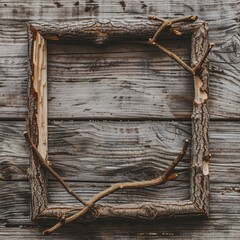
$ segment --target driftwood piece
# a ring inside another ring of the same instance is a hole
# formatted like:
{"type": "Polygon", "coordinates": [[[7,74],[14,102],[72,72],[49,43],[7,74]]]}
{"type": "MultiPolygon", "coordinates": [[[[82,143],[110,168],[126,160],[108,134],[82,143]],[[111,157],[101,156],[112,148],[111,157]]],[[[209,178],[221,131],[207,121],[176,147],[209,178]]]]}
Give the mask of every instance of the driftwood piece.
{"type": "MultiPolygon", "coordinates": [[[[193,22],[198,18],[194,16],[189,16],[176,19],[170,20],[151,17],[154,21],[144,20],[121,21],[117,20],[96,21],[94,20],[82,21],[81,24],[62,25],[43,23],[32,23],[28,25],[29,33],[29,96],[28,137],[31,148],[31,162],[29,173],[31,183],[32,199],[32,219],[44,217],[55,216],[60,217],[60,223],[44,233],[50,233],[66,223],[76,219],[86,213],[95,203],[99,199],[119,189],[118,184],[116,188],[110,188],[97,195],[88,203],[83,202],[85,207],[74,215],[66,218],[65,214],[62,214],[64,207],[60,209],[52,208],[47,205],[46,191],[46,175],[44,170],[38,160],[38,154],[48,161],[47,154],[47,110],[46,83],[47,79],[46,72],[46,40],[76,41],[96,45],[103,45],[110,42],[129,41],[141,41],[142,43],[153,44],[175,60],[184,68],[193,75],[194,81],[194,99],[192,121],[192,155],[191,166],[192,170],[191,175],[191,199],[187,201],[170,203],[163,203],[158,206],[148,206],[146,211],[142,212],[142,207],[136,206],[132,206],[131,208],[111,206],[111,212],[103,206],[97,208],[97,217],[124,217],[153,219],[161,217],[165,217],[187,215],[208,215],[209,211],[208,197],[209,195],[209,176],[208,163],[210,156],[208,149],[208,111],[207,107],[208,95],[208,64],[206,60],[208,54],[212,47],[208,42],[207,30],[207,26],[206,22],[190,23],[185,22],[193,22]],[[176,55],[158,43],[160,36],[169,38],[173,36],[186,35],[192,35],[192,54],[191,58],[192,66],[187,65],[176,55]],[[162,22],[160,26],[155,20],[162,22]]],[[[166,181],[168,175],[161,179],[160,183],[166,181]]]]}

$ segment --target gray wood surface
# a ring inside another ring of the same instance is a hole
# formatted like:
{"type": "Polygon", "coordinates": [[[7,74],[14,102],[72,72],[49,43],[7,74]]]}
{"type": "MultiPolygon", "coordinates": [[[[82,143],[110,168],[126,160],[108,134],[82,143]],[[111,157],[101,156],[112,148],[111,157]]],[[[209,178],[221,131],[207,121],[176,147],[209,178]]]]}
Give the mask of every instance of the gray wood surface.
{"type": "MultiPolygon", "coordinates": [[[[151,177],[158,170],[154,166],[161,163],[160,159],[165,157],[166,162],[175,157],[171,152],[180,147],[181,139],[190,135],[191,127],[189,122],[169,122],[139,123],[129,122],[126,126],[125,122],[71,122],[55,121],[50,123],[49,132],[50,151],[49,156],[54,160],[53,165],[76,191],[82,194],[84,198],[88,199],[101,189],[111,184],[111,179],[106,179],[106,176],[113,177],[113,181],[118,181],[151,177]],[[131,158],[131,153],[127,156],[128,160],[126,164],[126,156],[122,156],[119,147],[125,148],[136,145],[136,150],[141,157],[137,159],[131,158]],[[144,148],[146,141],[156,155],[149,162],[144,155],[150,150],[144,148]],[[107,165],[103,166],[97,158],[91,159],[91,155],[96,151],[95,143],[100,144],[101,153],[96,155],[107,165]],[[77,157],[78,150],[81,145],[81,139],[92,143],[77,157]],[[104,150],[107,153],[110,146],[114,156],[115,165],[109,162],[108,155],[103,159],[104,150]],[[106,136],[111,135],[114,130],[116,141],[114,145],[106,136]],[[118,170],[119,175],[113,174],[113,171],[105,169],[108,165],[118,170]],[[159,137],[149,143],[149,138],[153,139],[156,133],[159,137]],[[82,170],[81,166],[95,169],[82,170]],[[81,158],[88,158],[88,161],[81,161],[81,158]],[[139,163],[149,164],[150,168],[139,163]],[[63,134],[59,140],[60,130],[63,134]],[[81,178],[82,174],[87,181],[81,178]],[[104,168],[105,174],[100,170],[104,168]],[[60,149],[64,145],[66,149],[60,149]],[[71,151],[73,155],[69,157],[71,151]],[[136,127],[139,132],[135,131],[136,127]]],[[[155,238],[160,237],[163,232],[173,232],[175,237],[186,237],[188,230],[191,237],[195,237],[194,233],[201,237],[211,234],[212,237],[236,236],[240,223],[239,187],[240,177],[238,168],[239,164],[240,122],[210,122],[210,147],[212,154],[210,169],[211,182],[210,189],[210,218],[206,220],[194,221],[184,220],[174,222],[176,228],[172,229],[172,223],[143,223],[131,224],[130,228],[124,222],[118,227],[119,223],[108,223],[109,229],[116,229],[116,237],[121,237],[120,231],[126,232],[125,238],[137,237],[142,231],[141,239],[145,237],[151,232],[156,232],[155,238]],[[135,229],[132,237],[129,229],[135,229]]],[[[23,226],[18,234],[35,234],[39,236],[43,226],[39,229],[26,231],[27,226],[40,226],[48,223],[32,223],[29,218],[30,208],[29,210],[30,190],[26,174],[26,169],[28,165],[28,150],[22,136],[24,122],[2,122],[1,131],[1,139],[3,143],[1,151],[1,184],[2,190],[0,200],[1,209],[0,213],[2,226],[7,226],[2,234],[9,231],[8,227],[23,226]]],[[[188,156],[186,162],[182,162],[177,169],[179,176],[175,181],[158,187],[138,191],[128,190],[111,195],[102,201],[103,204],[138,202],[147,198],[149,202],[155,202],[161,199],[186,199],[189,195],[189,181],[188,156]]],[[[49,183],[49,203],[64,203],[76,204],[75,200],[67,194],[56,181],[52,180],[49,183]]],[[[91,234],[87,232],[96,227],[96,239],[101,230],[101,223],[94,223],[85,233],[91,234]]],[[[76,234],[81,234],[72,226],[68,227],[76,234]]],[[[74,225],[77,229],[80,225],[74,225]]],[[[112,232],[109,237],[113,237],[112,232]]],[[[65,231],[61,230],[61,234],[65,231]]]]}
{"type": "MultiPolygon", "coordinates": [[[[211,96],[210,103],[210,118],[240,118],[240,114],[237,110],[239,103],[239,97],[240,85],[238,80],[239,72],[239,26],[238,22],[239,16],[237,9],[240,5],[235,1],[208,1],[205,6],[198,2],[181,4],[158,1],[147,1],[143,2],[131,1],[125,1],[125,11],[119,2],[108,0],[100,4],[89,3],[91,7],[86,3],[81,3],[77,6],[74,1],[61,1],[59,7],[51,1],[30,1],[24,0],[20,6],[16,1],[2,2],[0,8],[1,19],[0,54],[0,61],[2,68],[0,82],[0,87],[1,116],[7,118],[25,118],[27,109],[27,94],[26,88],[27,72],[27,39],[25,22],[33,20],[50,21],[74,21],[84,17],[113,18],[122,18],[145,17],[149,14],[154,14],[169,17],[175,17],[180,15],[197,14],[200,18],[209,22],[210,32],[210,41],[217,43],[210,55],[210,92],[211,96]]],[[[50,91],[49,96],[50,112],[49,117],[53,118],[70,117],[79,117],[83,110],[84,115],[89,111],[95,113],[94,109],[87,102],[92,96],[80,98],[77,91],[81,87],[78,83],[65,84],[61,82],[68,82],[69,78],[66,79],[67,65],[61,70],[65,72],[61,77],[52,79],[53,88],[57,85],[55,90],[50,91]],[[61,93],[66,90],[66,100],[61,93]],[[62,103],[64,108],[58,108],[62,103]]],[[[168,70],[159,77],[159,86],[165,85],[167,89],[154,90],[158,96],[153,102],[153,90],[148,94],[151,89],[145,90],[141,97],[148,104],[149,110],[155,111],[159,105],[157,100],[164,99],[162,110],[157,116],[163,118],[185,118],[190,116],[191,112],[189,93],[182,98],[178,95],[180,91],[176,93],[177,85],[174,90],[166,84],[166,80],[171,81],[173,77],[168,70]]],[[[166,65],[170,61],[166,56],[162,60],[157,59],[153,52],[154,59],[150,60],[151,54],[143,61],[133,66],[130,58],[128,64],[124,63],[120,64],[122,71],[118,84],[129,85],[133,79],[125,73],[141,69],[144,73],[141,77],[140,86],[134,86],[141,91],[144,84],[154,77],[160,63],[154,63],[164,61],[166,65]]],[[[102,81],[105,88],[111,89],[112,85],[107,79],[114,79],[117,59],[113,60],[114,64],[109,69],[109,75],[106,80],[96,79],[96,74],[106,70],[110,61],[107,57],[87,65],[92,73],[95,68],[95,73],[88,75],[89,79],[93,81],[102,81]]],[[[118,105],[120,111],[129,115],[133,107],[128,101],[134,91],[127,89],[115,94],[106,95],[104,102],[112,103],[111,109],[118,105]]],[[[82,65],[86,67],[87,60],[82,63],[76,62],[76,58],[82,56],[77,54],[71,58],[66,61],[74,65],[69,69],[72,74],[77,70],[76,79],[83,77],[83,82],[87,76],[75,68],[82,65]]],[[[49,70],[49,74],[59,76],[59,61],[53,58],[49,70]]],[[[185,78],[179,90],[189,89],[189,82],[187,78],[188,74],[181,70],[179,81],[185,78]]],[[[138,100],[138,95],[134,94],[133,99],[138,100]]],[[[119,58],[119,52],[112,55],[119,58]]],[[[180,68],[175,65],[176,69],[177,75],[180,68]]],[[[104,117],[104,113],[100,112],[100,116],[104,117]]],[[[175,87],[176,78],[172,84],[175,87]]],[[[75,79],[71,76],[70,81],[75,79]]],[[[86,93],[91,91],[87,88],[86,93]]],[[[98,90],[94,89],[93,94],[98,90]]],[[[63,56],[64,60],[68,56],[63,56]]],[[[83,90],[86,88],[85,82],[83,90]]],[[[90,87],[94,83],[87,85],[90,87]]],[[[161,75],[159,72],[156,76],[161,75]]]]}
{"type": "MultiPolygon", "coordinates": [[[[48,64],[49,100],[49,118],[71,118],[78,119],[101,118],[105,119],[110,118],[124,118],[128,119],[145,118],[154,119],[175,117],[180,118],[189,118],[192,112],[193,86],[193,77],[167,56],[159,51],[154,47],[144,46],[133,44],[120,44],[122,45],[104,47],[99,50],[95,47],[91,47],[84,45],[49,44],[48,64]],[[138,102],[141,102],[142,107],[140,109],[138,102]]],[[[172,40],[165,41],[165,46],[174,49],[186,62],[190,63],[190,38],[187,46],[183,40],[174,41],[172,40]]]]}
{"type": "MultiPolygon", "coordinates": [[[[182,1],[145,0],[141,1],[130,0],[120,1],[107,0],[101,1],[71,1],[25,0],[21,1],[4,0],[0,2],[0,182],[1,189],[0,198],[0,239],[46,239],[42,234],[45,223],[31,223],[29,219],[29,210],[30,191],[26,175],[29,153],[23,135],[25,123],[21,121],[25,118],[27,110],[27,48],[26,21],[75,21],[81,18],[95,17],[100,18],[122,18],[145,17],[149,14],[165,17],[173,17],[187,15],[198,15],[200,19],[208,20],[210,41],[217,43],[210,55],[210,118],[215,121],[210,121],[210,148],[212,155],[210,166],[210,218],[196,221],[189,219],[169,221],[136,223],[132,222],[99,222],[86,225],[75,224],[67,226],[58,233],[47,238],[52,239],[126,239],[232,239],[239,239],[240,233],[240,186],[240,110],[239,52],[240,48],[239,29],[239,0],[182,1]]],[[[189,75],[165,56],[150,49],[144,51],[145,59],[141,61],[142,54],[139,48],[134,46],[133,58],[129,58],[130,54],[130,46],[108,47],[103,50],[99,50],[74,46],[58,46],[54,44],[49,46],[49,77],[50,81],[49,104],[49,115],[51,119],[73,118],[77,119],[97,115],[96,101],[91,107],[88,102],[94,98],[79,99],[78,93],[82,95],[84,91],[90,93],[91,86],[101,83],[103,90],[108,90],[108,96],[102,95],[96,87],[93,93],[104,99],[107,108],[110,104],[115,119],[125,113],[125,117],[136,116],[142,118],[153,117],[152,111],[156,111],[158,119],[188,119],[191,113],[192,82],[189,75]],[[106,81],[96,77],[105,73],[107,67],[110,76],[105,76],[106,81]],[[130,84],[144,92],[142,93],[124,87],[130,84]],[[144,100],[142,108],[137,112],[138,100],[144,100]],[[113,81],[118,75],[118,85],[111,89],[113,81]],[[169,68],[169,63],[177,75],[177,79],[172,74],[169,68]],[[156,103],[154,100],[154,85],[160,88],[155,93],[156,103]],[[158,67],[164,67],[165,72],[160,73],[158,67]],[[98,56],[99,60],[94,63],[90,62],[98,56]],[[149,81],[153,87],[145,88],[149,81]],[[125,74],[129,69],[133,70],[129,75],[125,74]],[[85,75],[87,70],[91,71],[90,76],[85,75]],[[118,89],[115,94],[111,94],[113,89],[118,89]],[[72,66],[68,70],[68,62],[72,66]],[[135,97],[131,101],[127,97],[135,97]],[[63,59],[67,64],[62,64],[63,59]],[[120,70],[116,64],[120,64],[120,70]]],[[[52,121],[49,128],[50,154],[54,166],[74,188],[83,189],[85,198],[90,197],[99,189],[110,184],[111,180],[116,181],[126,179],[147,178],[165,167],[157,161],[158,156],[170,161],[176,148],[180,149],[180,139],[191,134],[190,122],[154,122],[153,127],[160,135],[152,140],[154,133],[148,122],[137,125],[138,133],[120,125],[124,123],[114,122],[108,128],[106,121],[100,124],[80,121],[68,122],[52,121]],[[118,151],[118,145],[124,148],[134,146],[137,140],[141,142],[136,149],[138,156],[133,161],[137,168],[126,169],[126,160],[132,153],[127,156],[118,151]],[[114,172],[106,168],[111,163],[112,155],[105,152],[107,159],[101,152],[111,145],[113,149],[114,166],[118,171],[114,172]],[[117,144],[112,144],[108,136],[113,130],[117,144]],[[93,146],[101,145],[96,149],[85,145],[86,140],[92,142],[93,146]],[[98,166],[96,155],[107,164],[98,166]],[[150,160],[146,157],[149,149],[154,153],[150,160]],[[143,145],[151,138],[150,148],[143,145]],[[154,167],[147,168],[142,162],[154,167]],[[80,137],[79,130],[84,133],[80,137]],[[83,182],[82,175],[87,181],[83,182]]],[[[174,183],[170,182],[168,186],[161,186],[156,192],[151,189],[131,195],[135,201],[149,197],[151,201],[156,201],[155,196],[170,196],[182,199],[187,196],[188,158],[177,167],[180,175],[174,183]],[[174,196],[169,188],[172,183],[178,194],[174,196]]],[[[49,196],[52,202],[73,201],[54,181],[50,181],[49,196]]],[[[169,43],[186,61],[189,53],[187,45],[169,43]]],[[[116,200],[126,202],[130,196],[126,191],[124,197],[119,193],[103,200],[110,203],[116,200]]],[[[100,113],[100,118],[112,118],[100,113]]]]}

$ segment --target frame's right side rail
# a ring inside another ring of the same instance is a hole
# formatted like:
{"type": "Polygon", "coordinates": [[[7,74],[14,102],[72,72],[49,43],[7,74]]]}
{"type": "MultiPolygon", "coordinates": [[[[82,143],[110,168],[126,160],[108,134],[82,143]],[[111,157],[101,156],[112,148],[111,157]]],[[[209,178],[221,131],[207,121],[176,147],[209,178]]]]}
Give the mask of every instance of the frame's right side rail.
{"type": "Polygon", "coordinates": [[[209,96],[208,81],[209,77],[208,66],[208,62],[206,59],[207,55],[213,44],[209,44],[208,37],[208,30],[207,23],[203,23],[193,32],[192,39],[192,45],[191,54],[192,68],[196,67],[199,63],[203,64],[199,68],[194,75],[194,98],[192,120],[192,152],[191,193],[191,199],[195,205],[197,209],[203,213],[201,214],[208,216],[209,212],[209,168],[208,164],[210,159],[209,147],[208,126],[209,122],[208,101],[209,96]],[[207,61],[203,61],[203,59],[207,61]]]}

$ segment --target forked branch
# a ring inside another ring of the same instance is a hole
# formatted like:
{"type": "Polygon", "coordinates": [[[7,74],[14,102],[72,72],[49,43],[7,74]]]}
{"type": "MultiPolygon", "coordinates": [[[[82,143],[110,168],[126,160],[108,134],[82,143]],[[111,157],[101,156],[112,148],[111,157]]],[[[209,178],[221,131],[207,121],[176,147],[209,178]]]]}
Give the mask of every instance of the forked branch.
{"type": "Polygon", "coordinates": [[[170,58],[174,59],[177,62],[185,69],[194,76],[198,75],[202,66],[208,55],[214,45],[214,43],[209,44],[207,49],[203,55],[201,59],[196,65],[192,67],[188,65],[183,61],[177,55],[160,44],[156,42],[157,37],[160,35],[163,30],[169,27],[170,27],[170,31],[174,34],[179,36],[181,33],[175,29],[171,28],[172,24],[182,22],[193,22],[197,20],[199,18],[196,16],[188,16],[169,20],[161,18],[154,16],[149,16],[147,17],[151,20],[156,20],[162,22],[161,26],[159,28],[155,33],[152,38],[149,38],[149,43],[156,46],[162,51],[167,54],[170,58]]]}
{"type": "Polygon", "coordinates": [[[160,177],[150,180],[145,181],[133,182],[117,183],[97,194],[80,210],[76,213],[71,216],[67,217],[63,216],[59,222],[57,224],[50,228],[44,231],[44,235],[48,235],[55,231],[64,225],[71,222],[76,220],[86,214],[95,203],[105,197],[121,189],[139,188],[143,188],[157,185],[162,184],[177,177],[176,173],[171,174],[171,173],[177,165],[183,158],[186,154],[189,144],[189,140],[185,139],[184,145],[181,152],[180,152],[178,156],[171,164],[160,177]]]}
{"type": "Polygon", "coordinates": [[[151,43],[156,46],[162,51],[168,55],[169,57],[173,59],[177,62],[186,70],[194,76],[198,75],[199,71],[201,68],[210,51],[214,45],[214,43],[211,43],[209,44],[207,49],[202,58],[195,67],[191,67],[187,64],[179,57],[174,53],[166,48],[160,44],[155,42],[151,43]]]}
{"type": "MultiPolygon", "coordinates": [[[[165,28],[170,27],[173,25],[171,24],[182,22],[193,22],[197,20],[199,18],[196,16],[188,16],[172,19],[168,20],[168,19],[161,18],[154,16],[149,16],[147,17],[151,20],[156,20],[162,22],[162,24],[159,28],[155,33],[153,37],[151,38],[149,38],[149,40],[151,43],[155,42],[157,38],[160,34],[165,28]]],[[[172,30],[173,33],[177,35],[181,35],[180,31],[172,30]]]]}

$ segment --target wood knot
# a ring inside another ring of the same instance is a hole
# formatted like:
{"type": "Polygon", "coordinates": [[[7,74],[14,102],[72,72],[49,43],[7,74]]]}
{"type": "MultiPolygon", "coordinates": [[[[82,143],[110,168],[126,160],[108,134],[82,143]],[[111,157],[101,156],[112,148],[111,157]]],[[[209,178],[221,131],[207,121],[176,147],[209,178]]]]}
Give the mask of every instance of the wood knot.
{"type": "Polygon", "coordinates": [[[138,216],[139,218],[144,219],[152,220],[156,218],[158,214],[158,212],[154,206],[150,204],[144,204],[139,208],[144,211],[142,212],[144,213],[139,214],[138,216]]]}
{"type": "Polygon", "coordinates": [[[57,213],[57,218],[60,222],[64,223],[66,218],[66,215],[62,212],[61,211],[57,213]]]}
{"type": "Polygon", "coordinates": [[[85,220],[89,222],[95,221],[99,216],[100,214],[97,208],[96,207],[92,207],[86,214],[84,217],[85,220]]]}
{"type": "Polygon", "coordinates": [[[211,158],[212,155],[211,154],[207,154],[207,155],[203,157],[203,161],[209,162],[211,158]]]}

